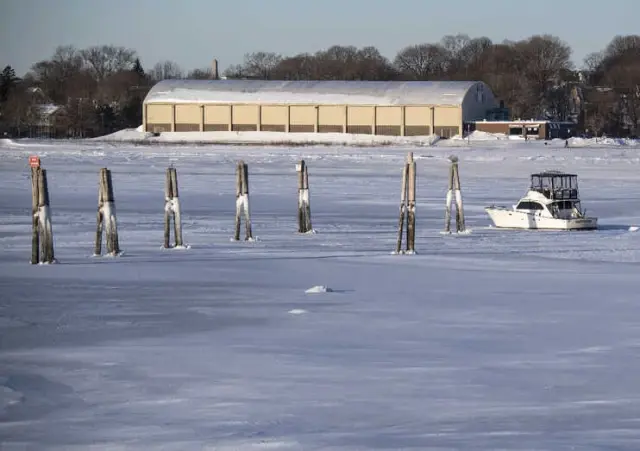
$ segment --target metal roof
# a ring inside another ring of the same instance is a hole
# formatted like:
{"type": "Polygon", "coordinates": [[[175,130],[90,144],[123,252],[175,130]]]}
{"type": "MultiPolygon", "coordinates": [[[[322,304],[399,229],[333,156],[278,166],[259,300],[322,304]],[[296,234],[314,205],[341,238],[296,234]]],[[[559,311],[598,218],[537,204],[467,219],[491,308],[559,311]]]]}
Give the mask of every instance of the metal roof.
{"type": "Polygon", "coordinates": [[[490,90],[484,83],[472,81],[283,81],[248,80],[163,80],[152,87],[145,99],[145,103],[243,103],[288,104],[409,105],[461,105],[466,94],[474,87],[479,90],[490,90]]]}

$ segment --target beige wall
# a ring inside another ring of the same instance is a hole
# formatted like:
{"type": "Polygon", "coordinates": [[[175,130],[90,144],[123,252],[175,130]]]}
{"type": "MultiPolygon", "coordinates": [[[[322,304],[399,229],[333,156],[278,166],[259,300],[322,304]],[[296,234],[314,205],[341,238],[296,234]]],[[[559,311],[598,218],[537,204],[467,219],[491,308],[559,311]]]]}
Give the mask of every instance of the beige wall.
{"type": "Polygon", "coordinates": [[[287,120],[287,106],[277,106],[263,105],[261,113],[261,123],[271,125],[282,125],[286,124],[287,120]]]}
{"type": "Polygon", "coordinates": [[[315,125],[317,120],[316,118],[317,114],[315,106],[300,106],[292,105],[290,108],[290,125],[315,125]]]}
{"type": "Polygon", "coordinates": [[[204,118],[205,124],[229,124],[231,120],[231,110],[230,106],[226,105],[205,105],[205,111],[204,118]]]}
{"type": "Polygon", "coordinates": [[[446,136],[460,133],[462,125],[462,107],[456,107],[421,105],[401,106],[295,105],[220,104],[210,105],[186,104],[146,104],[145,109],[145,125],[147,130],[172,131],[198,131],[253,130],[307,132],[326,132],[373,133],[387,135],[428,135],[434,132],[446,136]]]}
{"type": "Polygon", "coordinates": [[[201,109],[199,105],[186,104],[188,105],[175,105],[175,117],[176,123],[189,124],[199,124],[201,121],[201,109]]]}
{"type": "Polygon", "coordinates": [[[381,125],[402,126],[402,107],[396,106],[381,106],[377,107],[376,114],[376,121],[377,125],[381,125]]]}
{"type": "Polygon", "coordinates": [[[320,105],[319,108],[319,117],[318,115],[320,125],[336,125],[343,126],[346,122],[346,107],[338,105],[320,105]]]}
{"type": "Polygon", "coordinates": [[[259,109],[258,105],[234,105],[232,111],[232,124],[259,124],[259,109]]]}
{"type": "Polygon", "coordinates": [[[173,118],[172,105],[162,104],[152,104],[147,106],[147,111],[146,118],[148,123],[171,123],[173,118]]]}

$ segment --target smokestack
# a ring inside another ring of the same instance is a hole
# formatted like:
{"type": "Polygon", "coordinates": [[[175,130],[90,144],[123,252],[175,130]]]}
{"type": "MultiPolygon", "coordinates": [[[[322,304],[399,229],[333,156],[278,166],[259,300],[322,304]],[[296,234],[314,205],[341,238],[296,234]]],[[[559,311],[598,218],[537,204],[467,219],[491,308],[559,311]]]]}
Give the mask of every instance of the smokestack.
{"type": "Polygon", "coordinates": [[[212,79],[217,80],[219,79],[218,66],[218,61],[217,59],[213,59],[212,64],[212,79]]]}

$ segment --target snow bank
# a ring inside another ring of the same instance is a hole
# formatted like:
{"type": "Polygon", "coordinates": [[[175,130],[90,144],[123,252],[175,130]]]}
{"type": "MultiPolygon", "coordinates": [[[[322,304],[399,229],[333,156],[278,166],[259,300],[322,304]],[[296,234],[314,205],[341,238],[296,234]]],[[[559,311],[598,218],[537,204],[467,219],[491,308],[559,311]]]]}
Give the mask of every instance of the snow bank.
{"type": "Polygon", "coordinates": [[[263,144],[284,145],[288,144],[305,145],[321,144],[336,145],[374,146],[379,145],[405,145],[430,146],[439,140],[439,136],[416,136],[408,137],[330,133],[296,133],[274,132],[165,132],[155,136],[149,132],[143,132],[140,127],[134,129],[125,129],[112,134],[92,139],[93,141],[112,142],[125,142],[137,144],[163,144],[167,143],[176,144],[190,143],[197,144],[263,144]]]}
{"type": "Polygon", "coordinates": [[[1,138],[3,139],[0,139],[0,147],[5,147],[10,148],[21,147],[20,144],[19,144],[14,141],[10,139],[5,138],[1,138]]]}
{"type": "Polygon", "coordinates": [[[309,294],[316,293],[326,293],[334,291],[332,289],[327,287],[328,286],[315,286],[313,287],[308,289],[304,292],[309,294]]]}
{"type": "Polygon", "coordinates": [[[293,310],[289,310],[288,313],[294,315],[301,315],[307,313],[307,311],[303,309],[291,309],[293,310]]]}
{"type": "Polygon", "coordinates": [[[111,134],[91,139],[91,140],[96,141],[121,142],[131,142],[142,141],[148,138],[153,136],[153,134],[149,132],[142,131],[142,125],[137,128],[133,129],[126,129],[115,132],[111,134]]]}
{"type": "Polygon", "coordinates": [[[568,139],[569,147],[589,147],[632,146],[636,146],[640,145],[639,140],[630,139],[626,138],[585,138],[573,137],[568,139]]]}
{"type": "Polygon", "coordinates": [[[462,140],[485,141],[505,140],[510,138],[508,136],[502,133],[493,133],[482,131],[475,130],[466,136],[459,135],[455,135],[449,139],[453,141],[462,140]]]}

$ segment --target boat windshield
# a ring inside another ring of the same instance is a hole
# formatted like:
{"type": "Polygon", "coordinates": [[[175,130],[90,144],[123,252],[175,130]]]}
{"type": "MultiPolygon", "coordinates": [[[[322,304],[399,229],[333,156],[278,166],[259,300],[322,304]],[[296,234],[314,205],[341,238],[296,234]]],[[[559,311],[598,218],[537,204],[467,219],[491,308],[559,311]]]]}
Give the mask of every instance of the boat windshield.
{"type": "Polygon", "coordinates": [[[521,201],[516,207],[516,209],[521,210],[542,210],[543,206],[539,203],[534,201],[521,201]]]}

